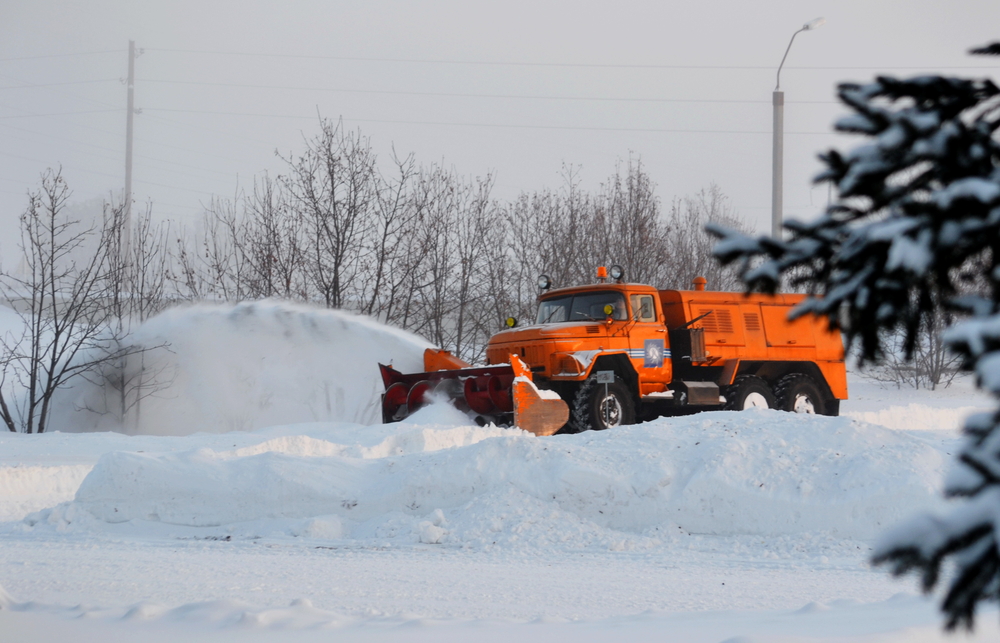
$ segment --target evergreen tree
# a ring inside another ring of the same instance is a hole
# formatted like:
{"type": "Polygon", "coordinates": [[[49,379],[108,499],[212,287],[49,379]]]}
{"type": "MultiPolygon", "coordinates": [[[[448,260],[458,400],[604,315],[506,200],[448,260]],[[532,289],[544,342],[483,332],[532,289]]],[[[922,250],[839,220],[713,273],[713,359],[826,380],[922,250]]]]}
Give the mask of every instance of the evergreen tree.
{"type": "MultiPolygon", "coordinates": [[[[808,287],[811,295],[794,313],[825,315],[833,327],[842,327],[849,345],[858,345],[863,361],[881,358],[880,331],[902,332],[906,352],[912,353],[921,325],[940,308],[962,311],[970,316],[944,333],[945,342],[962,357],[964,369],[976,372],[978,385],[1000,399],[1000,145],[995,134],[1000,122],[1000,90],[991,81],[931,76],[904,79],[878,76],[873,83],[839,85],[839,98],[853,112],[836,123],[836,130],[864,135],[870,140],[845,154],[832,150],[819,156],[826,167],[815,181],[832,183],[840,196],[815,222],[788,221],[789,239],[753,238],[714,226],[710,231],[721,239],[714,252],[724,263],[739,262],[747,288],[772,293],[783,283],[808,287]],[[980,284],[983,295],[961,295],[970,281],[980,284]]],[[[965,425],[966,442],[946,483],[946,495],[957,499],[947,514],[919,516],[887,533],[876,547],[873,563],[889,565],[896,575],[919,572],[925,592],[937,586],[946,562],[954,567],[942,605],[948,629],[973,626],[976,604],[1000,598],[1000,410],[970,418],[965,425]]],[[[1000,55],[1000,42],[971,53],[1000,55]]]]}

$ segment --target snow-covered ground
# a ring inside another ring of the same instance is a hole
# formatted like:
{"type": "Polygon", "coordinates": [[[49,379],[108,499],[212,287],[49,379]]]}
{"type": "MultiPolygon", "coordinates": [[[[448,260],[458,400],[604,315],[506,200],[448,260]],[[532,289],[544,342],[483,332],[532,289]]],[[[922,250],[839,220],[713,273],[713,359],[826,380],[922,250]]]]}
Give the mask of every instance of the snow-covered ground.
{"type": "MultiPolygon", "coordinates": [[[[102,432],[74,433],[67,413],[60,431],[38,436],[0,434],[0,641],[348,640],[387,641],[541,640],[796,641],[804,640],[945,641],[935,603],[920,596],[914,579],[894,579],[868,565],[871,545],[884,529],[913,512],[941,507],[940,488],[964,415],[991,405],[965,381],[936,392],[885,389],[852,375],[841,418],[804,417],[774,412],[708,413],[598,433],[540,438],[517,430],[476,426],[452,408],[434,404],[395,426],[356,423],[367,412],[377,359],[413,360],[424,345],[416,339],[347,316],[269,304],[247,312],[194,309],[154,322],[148,336],[180,345],[168,358],[178,373],[136,435],[102,432]],[[229,414],[243,413],[253,430],[229,432],[185,421],[188,397],[205,409],[222,390],[229,414]],[[279,423],[271,415],[325,390],[344,392],[322,421],[279,423]],[[269,395],[267,407],[252,406],[263,390],[269,395]]],[[[996,639],[997,614],[980,614],[975,639],[996,639]]]]}

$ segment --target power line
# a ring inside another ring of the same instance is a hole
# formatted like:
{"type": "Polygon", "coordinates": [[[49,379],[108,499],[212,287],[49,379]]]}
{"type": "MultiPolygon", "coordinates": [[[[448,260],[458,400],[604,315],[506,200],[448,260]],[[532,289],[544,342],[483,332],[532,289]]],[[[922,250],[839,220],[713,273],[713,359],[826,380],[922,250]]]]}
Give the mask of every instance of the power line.
{"type": "MultiPolygon", "coordinates": [[[[48,87],[72,85],[93,84],[111,82],[119,82],[120,78],[111,78],[107,79],[99,79],[61,82],[34,84],[26,83],[28,84],[0,86],[0,89],[10,89],[31,88],[48,87]]],[[[3,74],[2,77],[9,78],[3,74]]]]}
{"type": "Polygon", "coordinates": [[[31,113],[16,115],[10,115],[0,116],[0,119],[29,118],[40,117],[48,117],[99,113],[118,112],[125,111],[121,108],[116,109],[89,110],[70,112],[47,113],[41,114],[35,113],[31,113]]]}
{"type": "Polygon", "coordinates": [[[218,127],[211,127],[199,125],[165,117],[146,113],[149,110],[144,110],[144,116],[148,118],[189,128],[208,131],[214,134],[223,136],[235,140],[247,141],[265,145],[272,145],[274,141],[269,141],[232,133],[231,131],[222,132],[218,127]]]}
{"type": "MultiPolygon", "coordinates": [[[[174,165],[196,171],[212,173],[224,176],[230,176],[234,173],[210,169],[171,161],[137,153],[135,157],[143,160],[156,162],[170,165],[174,165]]],[[[201,175],[191,175],[201,179],[201,175]]],[[[172,170],[166,169],[163,171],[174,171],[172,170]]]]}
{"type": "Polygon", "coordinates": [[[209,170],[190,166],[179,163],[175,163],[168,161],[156,160],[136,153],[135,158],[147,161],[151,161],[154,163],[149,167],[159,172],[163,172],[196,179],[205,179],[204,172],[216,173],[230,178],[237,173],[230,173],[218,172],[214,170],[209,170]],[[202,172],[201,174],[186,171],[167,167],[156,167],[157,163],[174,165],[202,172]]]}
{"type": "MultiPolygon", "coordinates": [[[[165,48],[145,48],[150,52],[181,53],[203,55],[222,55],[255,57],[327,60],[342,61],[430,64],[493,66],[560,67],[569,68],[651,69],[730,70],[761,70],[774,71],[774,65],[686,65],[640,64],[586,63],[554,63],[523,61],[500,61],[437,59],[417,59],[291,54],[283,54],[248,52],[209,50],[192,50],[165,48]]],[[[975,66],[941,66],[937,65],[915,66],[884,65],[886,66],[786,66],[785,69],[822,70],[931,69],[996,69],[997,65],[975,66]]]]}
{"type": "Polygon", "coordinates": [[[120,155],[120,151],[116,150],[92,143],[70,139],[63,136],[45,132],[40,132],[10,125],[5,123],[0,123],[0,127],[18,131],[30,134],[54,139],[101,150],[114,154],[116,157],[120,155]]]}
{"type": "MultiPolygon", "coordinates": [[[[487,94],[378,90],[266,85],[149,79],[142,79],[142,83],[150,83],[258,89],[269,89],[287,91],[317,91],[321,92],[419,96],[433,97],[548,100],[575,101],[641,102],[656,103],[723,103],[746,104],[770,104],[771,100],[717,99],[680,99],[658,98],[636,98],[575,96],[487,94]]],[[[841,104],[837,101],[786,101],[807,104],[841,104]]]]}
{"type": "Polygon", "coordinates": [[[0,62],[31,60],[54,58],[77,57],[82,56],[108,54],[113,53],[120,54],[122,50],[103,50],[101,51],[78,52],[74,53],[56,54],[18,57],[0,58],[0,62]]]}
{"type": "MultiPolygon", "coordinates": [[[[430,121],[391,120],[373,119],[357,119],[343,118],[354,122],[365,123],[400,124],[498,128],[567,130],[582,131],[608,131],[631,132],[666,133],[755,134],[772,135],[771,130],[708,130],[686,129],[635,128],[576,126],[535,125],[430,121]]],[[[204,114],[210,115],[297,119],[316,119],[316,116],[308,116],[231,112],[216,112],[212,111],[147,108],[147,111],[153,111],[204,114]]],[[[830,131],[814,132],[799,131],[801,132],[785,132],[789,134],[823,135],[835,133],[830,131]]]]}
{"type": "MultiPolygon", "coordinates": [[[[0,74],[0,77],[16,81],[27,87],[44,87],[45,85],[38,84],[19,78],[5,74],[0,74]]],[[[95,100],[88,97],[81,97],[84,101],[110,108],[113,106],[104,102],[95,100]]],[[[55,83],[52,85],[56,85],[59,83],[55,83]]]]}
{"type": "MultiPolygon", "coordinates": [[[[106,173],[68,165],[56,164],[63,168],[78,172],[82,172],[113,178],[118,180],[120,177],[106,173]]],[[[53,166],[47,162],[40,159],[31,158],[0,151],[0,155],[21,160],[24,160],[48,165],[49,167],[53,166]]]]}
{"type": "Polygon", "coordinates": [[[213,193],[189,188],[185,188],[157,183],[145,180],[135,179],[134,182],[140,184],[150,185],[174,190],[178,190],[188,192],[210,196],[217,196],[213,193]]]}
{"type": "Polygon", "coordinates": [[[199,156],[210,157],[232,162],[238,162],[238,160],[233,158],[210,153],[181,146],[173,145],[136,136],[136,141],[148,144],[192,153],[199,156]]]}

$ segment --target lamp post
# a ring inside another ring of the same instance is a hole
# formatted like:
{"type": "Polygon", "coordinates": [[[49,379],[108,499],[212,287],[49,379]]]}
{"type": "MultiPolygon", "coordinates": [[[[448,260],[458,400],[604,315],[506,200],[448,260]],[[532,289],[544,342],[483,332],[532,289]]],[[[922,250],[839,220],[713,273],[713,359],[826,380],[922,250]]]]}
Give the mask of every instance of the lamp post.
{"type": "Polygon", "coordinates": [[[780,72],[786,59],[796,35],[801,32],[815,29],[825,24],[825,18],[820,17],[805,24],[793,34],[777,71],[776,87],[773,93],[773,125],[772,174],[772,238],[780,238],[783,218],[783,119],[784,94],[780,89],[780,72]]]}

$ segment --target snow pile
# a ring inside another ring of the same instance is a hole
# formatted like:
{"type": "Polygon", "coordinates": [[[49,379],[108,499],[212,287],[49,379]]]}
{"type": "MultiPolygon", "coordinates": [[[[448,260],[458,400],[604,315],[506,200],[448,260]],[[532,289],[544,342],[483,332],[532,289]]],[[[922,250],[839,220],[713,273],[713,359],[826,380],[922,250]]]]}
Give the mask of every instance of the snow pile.
{"type": "Polygon", "coordinates": [[[26,465],[8,466],[0,466],[0,522],[21,518],[27,513],[71,499],[91,469],[91,465],[37,466],[26,465]]]}
{"type": "Polygon", "coordinates": [[[0,337],[17,338],[20,334],[24,327],[23,321],[18,313],[8,306],[4,305],[0,305],[0,337]]]}
{"type": "Polygon", "coordinates": [[[284,435],[232,450],[203,447],[172,453],[115,452],[102,456],[80,487],[73,502],[28,517],[27,525],[54,525],[60,529],[87,529],[127,522],[182,536],[201,529],[212,535],[305,537],[319,540],[443,544],[477,548],[494,546],[626,549],[655,547],[679,532],[722,535],[784,535],[821,530],[845,538],[871,540],[887,524],[935,503],[945,457],[940,449],[907,434],[841,418],[809,417],[770,411],[736,413],[718,412],[662,420],[605,432],[538,438],[519,430],[435,423],[455,412],[434,405],[402,424],[371,427],[312,425],[308,435],[284,435]]]}
{"type": "MultiPolygon", "coordinates": [[[[132,357],[126,367],[133,393],[141,389],[140,402],[131,408],[124,424],[126,432],[162,435],[185,435],[197,432],[251,430],[284,423],[322,421],[377,422],[380,418],[378,399],[383,387],[377,363],[391,363],[402,371],[422,371],[422,352],[429,344],[415,336],[364,317],[342,312],[271,301],[228,305],[202,305],[173,308],[143,324],[132,339],[149,351],[132,357]]],[[[120,429],[115,413],[99,414],[79,410],[117,409],[114,392],[82,385],[66,397],[51,426],[60,430],[95,430],[120,429]]]]}
{"type": "Polygon", "coordinates": [[[873,411],[860,411],[843,414],[855,420],[878,425],[895,430],[949,431],[958,433],[966,417],[984,410],[982,406],[963,406],[951,408],[937,408],[917,403],[911,403],[904,406],[895,406],[873,411]]]}
{"type": "MultiPolygon", "coordinates": [[[[114,608],[99,608],[85,603],[70,607],[10,602],[11,609],[0,611],[0,629],[18,640],[99,643],[116,640],[215,642],[221,640],[238,640],[243,643],[322,642],[332,639],[345,643],[395,642],[516,641],[523,643],[570,641],[664,640],[692,643],[736,643],[764,641],[878,641],[882,643],[946,643],[955,639],[941,630],[934,603],[916,596],[900,595],[868,604],[851,599],[804,603],[799,609],[765,610],[655,610],[604,617],[569,618],[545,615],[531,619],[430,617],[409,611],[391,615],[372,610],[362,616],[322,607],[310,599],[298,598],[264,608],[244,600],[222,599],[194,602],[173,606],[147,600],[114,608]]],[[[961,637],[966,642],[997,640],[996,609],[985,609],[975,633],[961,637]]],[[[476,599],[459,594],[449,604],[476,599]]],[[[623,587],[615,587],[614,592],[628,591],[623,587]]]]}
{"type": "Polygon", "coordinates": [[[950,385],[931,390],[908,387],[899,388],[887,383],[875,381],[863,375],[849,370],[848,377],[849,399],[841,403],[841,415],[863,422],[880,425],[890,429],[910,431],[942,431],[958,436],[966,418],[973,413],[988,411],[994,408],[994,400],[976,388],[974,378],[963,375],[956,378],[950,385]]]}

